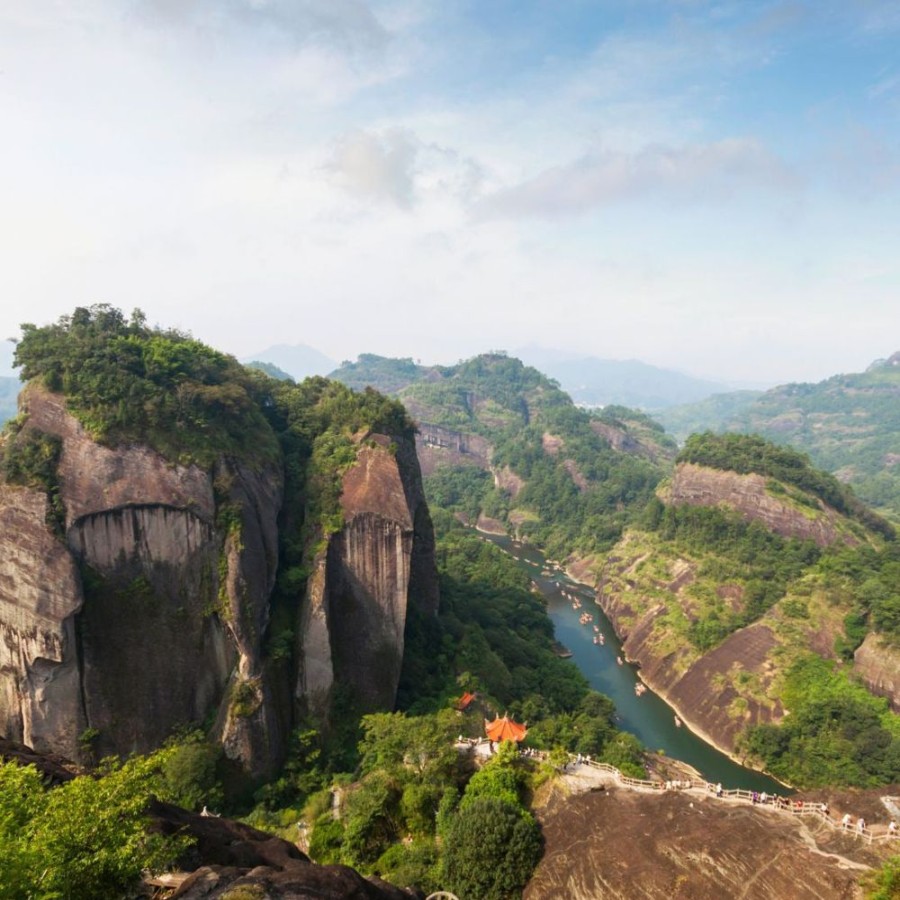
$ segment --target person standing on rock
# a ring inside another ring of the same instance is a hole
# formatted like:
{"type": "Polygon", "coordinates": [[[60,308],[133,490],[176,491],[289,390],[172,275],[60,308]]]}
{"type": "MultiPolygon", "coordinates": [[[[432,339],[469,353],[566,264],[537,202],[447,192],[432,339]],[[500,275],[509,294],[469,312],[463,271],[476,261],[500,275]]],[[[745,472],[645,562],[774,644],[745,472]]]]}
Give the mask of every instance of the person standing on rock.
{"type": "Polygon", "coordinates": [[[851,827],[852,819],[849,813],[847,813],[842,817],[841,823],[842,829],[848,829],[851,827]]]}

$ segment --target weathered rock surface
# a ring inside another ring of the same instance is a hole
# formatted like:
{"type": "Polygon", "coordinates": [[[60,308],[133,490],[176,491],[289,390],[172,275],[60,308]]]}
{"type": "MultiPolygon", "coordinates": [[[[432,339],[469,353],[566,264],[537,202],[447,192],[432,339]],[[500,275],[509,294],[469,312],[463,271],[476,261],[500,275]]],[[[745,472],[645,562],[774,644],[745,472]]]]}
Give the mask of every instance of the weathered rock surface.
{"type": "Polygon", "coordinates": [[[74,758],[79,737],[86,727],[77,659],[74,620],[83,603],[80,575],[72,555],[46,525],[47,499],[43,492],[0,484],[0,730],[9,738],[18,739],[42,751],[55,751],[74,758]]]}
{"type": "Polygon", "coordinates": [[[867,635],[863,643],[854,653],[854,671],[872,693],[887,698],[895,712],[900,712],[900,651],[884,642],[883,638],[874,632],[867,635]]]}
{"type": "Polygon", "coordinates": [[[326,549],[318,555],[314,573],[309,580],[300,638],[301,666],[296,695],[313,708],[323,711],[334,683],[350,686],[364,709],[393,706],[402,662],[407,611],[412,603],[426,615],[436,615],[438,600],[433,531],[418,472],[414,443],[410,441],[394,442],[384,435],[369,435],[354,464],[345,475],[341,501],[344,523],[340,531],[330,537],[326,549]]]}
{"type": "Polygon", "coordinates": [[[412,900],[425,897],[421,892],[399,889],[377,878],[365,879],[353,869],[336,865],[317,865],[313,863],[294,860],[281,868],[261,864],[251,868],[243,867],[205,866],[194,872],[171,897],[171,900],[210,900],[243,897],[254,900],[370,900],[412,900]]]}
{"type": "Polygon", "coordinates": [[[746,900],[848,900],[862,896],[857,880],[878,858],[852,837],[835,838],[835,833],[766,809],[668,792],[657,795],[613,789],[553,802],[541,816],[546,847],[544,856],[524,893],[525,900],[597,900],[601,898],[687,900],[717,900],[740,897],[746,900]],[[827,850],[820,849],[819,842],[827,841],[827,850]]]}
{"type": "Polygon", "coordinates": [[[458,431],[420,421],[416,438],[416,449],[421,469],[423,475],[428,475],[441,465],[470,465],[487,470],[490,466],[492,448],[488,441],[480,435],[458,431]]]}
{"type": "Polygon", "coordinates": [[[78,421],[66,411],[65,398],[31,383],[23,392],[20,402],[22,410],[28,417],[28,427],[61,438],[63,442],[63,452],[59,468],[59,478],[67,512],[66,528],[84,516],[134,505],[155,505],[189,510],[208,524],[212,522],[215,510],[212,484],[208,474],[199,467],[173,465],[150,448],[138,445],[112,450],[93,441],[78,421]]]}
{"type": "Polygon", "coordinates": [[[839,513],[822,504],[819,509],[802,512],[787,500],[779,498],[766,491],[767,480],[764,476],[753,473],[744,475],[695,465],[690,463],[681,463],[676,467],[671,484],[669,500],[672,504],[687,504],[703,506],[729,505],[749,519],[758,521],[781,536],[812,540],[821,547],[840,541],[850,544],[858,543],[857,539],[838,528],[839,513]]]}
{"type": "Polygon", "coordinates": [[[42,775],[46,784],[55,786],[71,780],[76,777],[77,769],[70,760],[62,756],[37,752],[32,748],[21,743],[0,737],[0,761],[7,762],[14,762],[22,766],[33,765],[42,775]]]}
{"type": "Polygon", "coordinates": [[[42,491],[0,484],[0,734],[77,759],[87,751],[78,738],[89,729],[95,754],[146,752],[159,745],[178,725],[214,720],[212,733],[228,755],[253,777],[264,776],[280,763],[290,729],[293,691],[325,696],[337,676],[370,708],[392,705],[401,668],[407,607],[412,602],[429,615],[436,612],[438,599],[433,535],[412,440],[393,445],[390,438],[372,435],[344,480],[344,528],[329,539],[310,585],[299,639],[306,652],[301,676],[277,685],[263,655],[277,568],[283,477],[280,463],[260,463],[257,469],[223,457],[211,469],[174,465],[147,446],[99,446],[66,409],[64,399],[32,384],[22,396],[27,428],[60,438],[59,494],[66,512],[64,534],[56,534],[47,523],[47,498],[42,491]]]}
{"type": "Polygon", "coordinates": [[[673,652],[661,654],[655,627],[658,619],[666,615],[665,605],[654,605],[638,617],[628,602],[628,594],[601,593],[601,605],[623,642],[623,649],[627,659],[641,662],[641,678],[676,708],[691,728],[709,742],[731,753],[740,733],[746,726],[779,719],[783,713],[780,703],[763,704],[738,694],[729,675],[736,669],[755,678],[758,684],[768,685],[773,674],[769,656],[778,643],[766,624],[757,623],[733,633],[711,651],[702,656],[673,652]]]}

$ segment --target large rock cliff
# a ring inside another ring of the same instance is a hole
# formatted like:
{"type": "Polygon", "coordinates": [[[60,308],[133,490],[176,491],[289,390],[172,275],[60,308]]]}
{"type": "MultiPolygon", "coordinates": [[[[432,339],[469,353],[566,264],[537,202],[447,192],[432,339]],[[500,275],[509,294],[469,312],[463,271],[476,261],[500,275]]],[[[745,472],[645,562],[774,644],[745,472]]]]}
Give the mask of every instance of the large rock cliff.
{"type": "Polygon", "coordinates": [[[64,398],[32,384],[23,395],[24,431],[53,436],[61,447],[56,474],[65,521],[50,524],[48,492],[9,484],[0,485],[0,730],[41,750],[73,757],[151,750],[180,725],[204,722],[232,759],[254,778],[268,774],[282,759],[292,719],[291,691],[318,694],[317,666],[352,689],[366,708],[393,704],[402,657],[407,605],[417,601],[425,611],[436,612],[437,590],[433,537],[412,442],[394,448],[390,438],[373,435],[344,479],[344,526],[324,543],[308,588],[309,603],[296,599],[293,615],[301,624],[299,640],[305,651],[300,675],[290,674],[291,686],[271,683],[280,668],[267,665],[265,643],[279,561],[279,518],[283,502],[283,472],[279,461],[247,463],[224,456],[209,468],[174,464],[146,445],[106,447],[94,441],[67,409],[64,398]],[[319,586],[324,588],[321,605],[314,600],[319,586]]]}
{"type": "Polygon", "coordinates": [[[689,463],[680,463],[676,468],[671,482],[670,503],[704,506],[726,505],[740,512],[745,518],[759,522],[784,537],[812,540],[821,547],[840,541],[854,545],[858,540],[840,528],[841,517],[836,511],[819,502],[813,507],[797,503],[787,494],[775,495],[770,488],[770,479],[755,473],[743,474],[700,466],[689,463]]]}
{"type": "Polygon", "coordinates": [[[854,653],[854,671],[860,679],[873,694],[887,698],[894,712],[900,712],[900,650],[877,633],[873,632],[867,635],[862,644],[854,653]]]}
{"type": "Polygon", "coordinates": [[[424,614],[436,614],[438,601],[433,531],[419,477],[414,442],[407,440],[393,441],[384,435],[368,435],[354,465],[345,473],[341,507],[345,524],[316,556],[315,570],[308,583],[300,635],[301,664],[296,693],[314,711],[326,709],[335,683],[350,689],[362,709],[374,709],[394,704],[404,648],[404,631],[408,606],[415,603],[424,614]]]}

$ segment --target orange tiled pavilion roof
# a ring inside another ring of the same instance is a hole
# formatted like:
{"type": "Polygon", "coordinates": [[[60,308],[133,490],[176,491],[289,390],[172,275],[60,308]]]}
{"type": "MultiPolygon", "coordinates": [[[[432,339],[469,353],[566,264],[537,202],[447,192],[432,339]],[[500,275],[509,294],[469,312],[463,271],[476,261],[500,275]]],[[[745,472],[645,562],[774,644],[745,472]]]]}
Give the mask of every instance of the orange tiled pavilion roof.
{"type": "Polygon", "coordinates": [[[502,717],[497,716],[493,722],[489,722],[485,719],[485,729],[488,739],[494,742],[500,742],[506,740],[511,740],[517,742],[523,741],[527,733],[527,729],[526,725],[517,723],[509,719],[506,714],[502,717]]]}

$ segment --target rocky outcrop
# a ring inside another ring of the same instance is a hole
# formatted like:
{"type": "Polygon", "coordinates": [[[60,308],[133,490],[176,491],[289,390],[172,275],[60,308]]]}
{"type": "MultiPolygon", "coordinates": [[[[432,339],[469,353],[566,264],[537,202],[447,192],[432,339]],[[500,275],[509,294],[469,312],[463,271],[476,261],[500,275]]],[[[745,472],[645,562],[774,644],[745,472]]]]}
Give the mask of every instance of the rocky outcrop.
{"type": "Polygon", "coordinates": [[[525,480],[517,474],[507,465],[493,470],[494,481],[495,485],[499,490],[508,495],[514,501],[525,486],[525,480]]]}
{"type": "Polygon", "coordinates": [[[670,503],[703,506],[726,505],[737,510],[748,519],[760,522],[773,531],[785,537],[811,540],[820,546],[827,546],[839,540],[852,545],[859,542],[852,536],[839,528],[840,514],[823,504],[817,509],[799,509],[798,504],[774,495],[767,490],[768,478],[754,473],[744,475],[695,465],[690,463],[681,463],[676,467],[672,480],[668,499],[670,503]]]}
{"type": "Polygon", "coordinates": [[[364,709],[393,706],[400,674],[407,609],[414,604],[426,615],[436,615],[438,602],[433,533],[418,471],[414,445],[411,441],[393,441],[384,435],[368,435],[355,464],[345,473],[341,502],[344,524],[317,556],[314,574],[309,580],[300,638],[301,666],[296,695],[311,708],[323,711],[334,684],[350,687],[364,709]]]}
{"type": "Polygon", "coordinates": [[[641,662],[641,678],[675,708],[693,731],[726,752],[734,752],[735,741],[746,726],[779,719],[784,712],[778,702],[761,703],[736,691],[732,676],[738,671],[754,678],[757,684],[768,686],[774,673],[769,661],[770,653],[778,644],[773,632],[764,624],[757,623],[733,633],[708,653],[701,655],[684,647],[667,649],[662,622],[668,611],[663,603],[652,604],[639,613],[630,605],[627,593],[601,592],[601,605],[623,643],[623,652],[628,659],[641,662]]]}
{"type": "Polygon", "coordinates": [[[851,900],[862,895],[858,885],[860,877],[881,861],[875,849],[831,829],[754,806],[668,792],[647,795],[616,788],[553,801],[540,815],[546,851],[524,892],[524,900],[638,900],[718,900],[735,897],[757,900],[786,897],[795,900],[851,900]]]}
{"type": "Polygon", "coordinates": [[[329,539],[310,581],[306,603],[297,602],[303,658],[300,677],[266,663],[265,644],[277,571],[283,476],[280,461],[250,465],[223,456],[210,470],[173,464],[145,445],[107,447],[96,443],[67,409],[63,398],[31,384],[24,395],[25,428],[58,437],[61,449],[56,475],[65,515],[61,534],[48,525],[48,499],[42,490],[0,484],[0,734],[72,758],[152,750],[179,725],[213,721],[212,735],[251,778],[267,776],[282,760],[293,715],[291,693],[326,697],[335,677],[352,689],[367,708],[391,706],[402,661],[407,607],[413,602],[432,615],[438,607],[433,535],[412,442],[371,435],[344,480],[344,527],[329,539]]]}
{"type": "Polygon", "coordinates": [[[873,632],[868,634],[862,644],[854,653],[854,671],[866,686],[873,694],[887,698],[894,712],[900,712],[900,650],[884,641],[881,635],[873,632]]]}
{"type": "Polygon", "coordinates": [[[480,435],[455,430],[421,421],[416,436],[416,449],[422,474],[429,475],[441,466],[471,465],[486,470],[490,467],[492,448],[489,442],[480,435]]]}
{"type": "Polygon", "coordinates": [[[599,436],[608,441],[611,447],[619,452],[651,456],[650,452],[632,435],[626,429],[594,419],[590,424],[593,431],[599,436]]]}
{"type": "Polygon", "coordinates": [[[58,470],[60,485],[67,512],[66,528],[88,515],[135,505],[153,505],[188,510],[207,523],[211,523],[216,510],[210,475],[199,467],[173,465],[149,447],[138,445],[113,449],[94,442],[78,421],[66,411],[65,398],[31,383],[23,392],[20,402],[22,410],[27,416],[27,427],[62,439],[64,447],[58,470]]]}
{"type": "Polygon", "coordinates": [[[193,843],[179,863],[191,873],[171,896],[188,900],[193,898],[242,897],[299,898],[312,897],[328,900],[355,898],[359,900],[411,900],[422,895],[417,892],[398,889],[378,879],[366,879],[350,867],[315,864],[293,844],[242,823],[225,818],[198,815],[171,804],[154,801],[149,811],[153,830],[166,835],[187,835],[193,843]]]}
{"type": "Polygon", "coordinates": [[[75,561],[63,543],[49,529],[46,523],[48,503],[45,493],[22,487],[0,485],[0,729],[4,734],[45,752],[56,751],[75,758],[79,736],[87,726],[82,702],[74,620],[83,603],[81,581],[75,561]]]}

